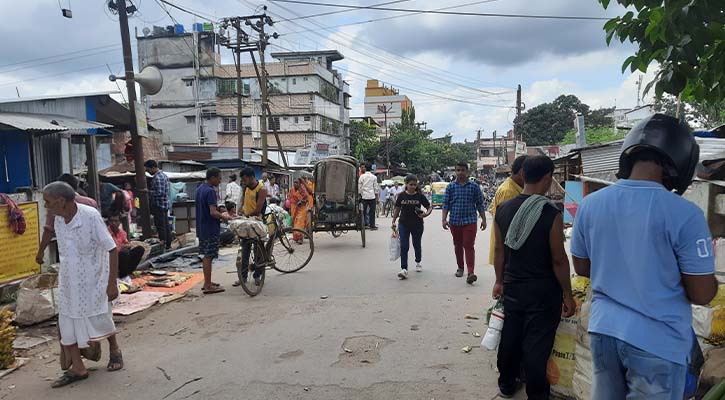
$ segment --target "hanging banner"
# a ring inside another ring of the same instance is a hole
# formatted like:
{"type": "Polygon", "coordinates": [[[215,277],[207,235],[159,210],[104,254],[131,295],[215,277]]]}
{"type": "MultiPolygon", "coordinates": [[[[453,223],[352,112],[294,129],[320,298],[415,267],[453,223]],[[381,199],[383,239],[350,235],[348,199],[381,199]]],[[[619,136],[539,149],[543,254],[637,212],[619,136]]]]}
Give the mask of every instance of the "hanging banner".
{"type": "Polygon", "coordinates": [[[18,207],[23,211],[26,223],[26,231],[21,235],[16,234],[10,226],[7,209],[4,205],[0,207],[0,259],[0,284],[22,279],[40,273],[40,265],[35,260],[39,245],[39,211],[37,202],[20,203],[18,207]]]}

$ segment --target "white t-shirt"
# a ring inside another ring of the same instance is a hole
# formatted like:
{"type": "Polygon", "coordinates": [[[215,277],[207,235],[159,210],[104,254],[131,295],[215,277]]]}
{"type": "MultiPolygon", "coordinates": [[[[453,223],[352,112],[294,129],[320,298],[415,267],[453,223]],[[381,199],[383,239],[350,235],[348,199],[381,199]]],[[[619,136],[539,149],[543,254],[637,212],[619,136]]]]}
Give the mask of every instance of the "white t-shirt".
{"type": "Polygon", "coordinates": [[[378,184],[376,176],[369,172],[367,172],[359,177],[358,184],[358,190],[363,200],[374,200],[378,192],[378,184]]]}
{"type": "Polygon", "coordinates": [[[100,214],[96,209],[77,203],[78,212],[68,224],[63,217],[55,218],[54,226],[60,255],[60,265],[58,281],[58,295],[59,313],[65,316],[73,318],[80,318],[91,317],[108,312],[108,300],[106,292],[109,280],[109,252],[115,249],[116,245],[105,224],[100,214]]]}

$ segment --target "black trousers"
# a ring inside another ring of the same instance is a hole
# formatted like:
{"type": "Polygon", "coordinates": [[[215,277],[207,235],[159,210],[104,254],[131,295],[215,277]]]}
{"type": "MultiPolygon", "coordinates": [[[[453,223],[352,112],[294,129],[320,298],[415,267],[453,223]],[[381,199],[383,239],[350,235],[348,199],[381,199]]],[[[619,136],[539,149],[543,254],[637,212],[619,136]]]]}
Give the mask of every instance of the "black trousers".
{"type": "Polygon", "coordinates": [[[367,200],[368,199],[363,199],[365,218],[366,225],[370,227],[375,227],[376,209],[377,200],[373,199],[367,200]]]}
{"type": "Polygon", "coordinates": [[[528,398],[533,400],[548,399],[550,388],[546,375],[546,368],[553,346],[557,328],[560,322],[562,302],[562,291],[557,281],[538,281],[510,284],[504,284],[504,324],[498,349],[499,389],[506,394],[511,394],[515,391],[522,365],[526,378],[526,390],[528,398]]]}
{"type": "Polygon", "coordinates": [[[162,208],[152,204],[150,210],[154,220],[154,223],[159,239],[165,243],[165,248],[168,249],[171,247],[171,237],[168,220],[168,209],[162,208]]]}
{"type": "Polygon", "coordinates": [[[135,271],[141,260],[143,256],[144,252],[144,248],[140,246],[130,248],[126,247],[119,251],[118,260],[118,266],[119,278],[123,278],[129,275],[135,271]]]}

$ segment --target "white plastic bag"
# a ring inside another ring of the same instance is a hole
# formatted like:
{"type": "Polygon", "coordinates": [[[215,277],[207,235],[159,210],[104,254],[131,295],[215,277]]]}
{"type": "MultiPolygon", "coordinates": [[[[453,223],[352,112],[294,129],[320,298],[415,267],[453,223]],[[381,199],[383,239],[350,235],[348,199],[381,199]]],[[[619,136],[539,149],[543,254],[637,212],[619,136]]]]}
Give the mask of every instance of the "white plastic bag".
{"type": "Polygon", "coordinates": [[[30,325],[38,323],[54,317],[58,312],[58,306],[56,300],[57,294],[58,278],[57,274],[53,274],[45,273],[28,278],[21,284],[18,293],[16,304],[16,322],[20,325],[30,325]]]}
{"type": "Polygon", "coordinates": [[[390,238],[389,253],[390,251],[390,261],[394,261],[401,257],[401,251],[399,234],[395,230],[390,238]]]}

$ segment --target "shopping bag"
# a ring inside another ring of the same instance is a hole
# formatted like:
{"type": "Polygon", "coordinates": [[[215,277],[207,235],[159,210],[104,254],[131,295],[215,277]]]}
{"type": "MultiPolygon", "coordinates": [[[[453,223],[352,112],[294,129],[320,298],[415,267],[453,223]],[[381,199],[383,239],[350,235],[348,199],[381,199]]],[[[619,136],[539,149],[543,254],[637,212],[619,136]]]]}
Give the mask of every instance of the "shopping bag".
{"type": "Polygon", "coordinates": [[[16,324],[23,326],[32,325],[54,317],[58,312],[58,306],[56,302],[58,279],[58,275],[46,273],[27,278],[20,286],[18,293],[16,304],[16,324]]]}
{"type": "Polygon", "coordinates": [[[389,248],[390,256],[390,261],[394,261],[401,257],[400,239],[397,230],[394,230],[390,238],[390,244],[389,248]]]}

